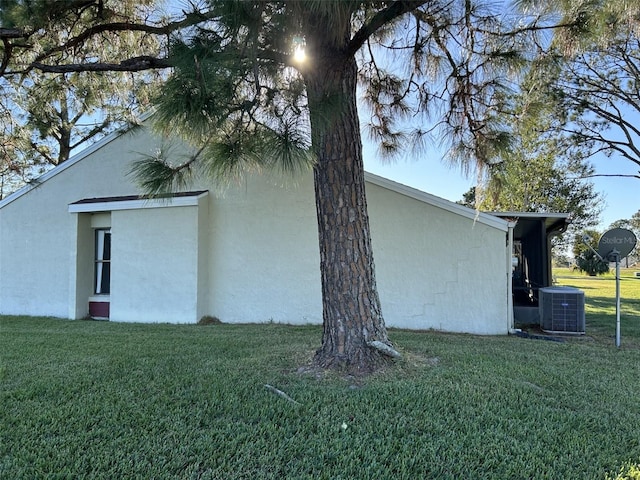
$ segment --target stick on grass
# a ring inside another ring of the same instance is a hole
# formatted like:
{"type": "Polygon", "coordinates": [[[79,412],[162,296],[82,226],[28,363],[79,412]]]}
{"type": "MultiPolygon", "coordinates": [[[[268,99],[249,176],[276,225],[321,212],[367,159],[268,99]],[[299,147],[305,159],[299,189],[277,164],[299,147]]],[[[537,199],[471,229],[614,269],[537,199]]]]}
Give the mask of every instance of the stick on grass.
{"type": "Polygon", "coordinates": [[[275,393],[288,401],[296,405],[301,405],[300,403],[296,401],[284,392],[268,384],[264,384],[265,388],[266,388],[274,393],[275,393]]]}

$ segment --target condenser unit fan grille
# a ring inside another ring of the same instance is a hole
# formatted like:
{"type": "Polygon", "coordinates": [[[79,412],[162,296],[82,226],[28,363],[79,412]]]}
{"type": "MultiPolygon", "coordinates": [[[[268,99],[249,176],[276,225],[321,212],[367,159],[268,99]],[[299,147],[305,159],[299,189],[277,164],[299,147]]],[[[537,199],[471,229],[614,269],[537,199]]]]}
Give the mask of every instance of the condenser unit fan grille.
{"type": "Polygon", "coordinates": [[[570,287],[547,287],[539,289],[539,305],[541,326],[542,330],[551,333],[562,333],[585,334],[585,311],[584,292],[578,289],[570,287]]]}

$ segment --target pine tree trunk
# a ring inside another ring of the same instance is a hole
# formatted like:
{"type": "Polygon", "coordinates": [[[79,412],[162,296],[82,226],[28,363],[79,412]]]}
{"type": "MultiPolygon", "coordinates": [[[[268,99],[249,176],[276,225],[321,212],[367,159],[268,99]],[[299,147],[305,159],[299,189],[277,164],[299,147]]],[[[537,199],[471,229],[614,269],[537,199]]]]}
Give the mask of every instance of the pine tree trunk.
{"type": "Polygon", "coordinates": [[[375,370],[387,362],[388,358],[366,344],[374,339],[389,344],[377,291],[366,199],[362,147],[356,101],[356,64],[353,58],[337,62],[333,61],[323,65],[313,77],[307,77],[307,89],[311,114],[314,147],[318,156],[314,172],[314,180],[319,233],[324,328],[321,348],[316,352],[315,363],[324,368],[340,368],[356,373],[365,373],[375,370]],[[340,99],[334,104],[343,106],[338,112],[329,108],[336,96],[340,99]]]}

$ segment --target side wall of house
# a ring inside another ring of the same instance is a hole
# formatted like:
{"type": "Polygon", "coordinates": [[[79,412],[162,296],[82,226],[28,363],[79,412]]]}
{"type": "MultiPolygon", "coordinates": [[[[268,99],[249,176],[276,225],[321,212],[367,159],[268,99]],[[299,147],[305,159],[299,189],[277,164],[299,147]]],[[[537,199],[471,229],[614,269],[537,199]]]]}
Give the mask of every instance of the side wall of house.
{"type": "Polygon", "coordinates": [[[231,185],[222,195],[209,195],[209,230],[208,267],[209,271],[208,314],[217,317],[224,322],[234,323],[271,321],[296,324],[321,323],[322,319],[317,231],[315,208],[311,175],[285,179],[266,174],[246,176],[239,184],[231,185]]]}
{"type": "Polygon", "coordinates": [[[56,200],[49,190],[38,188],[3,209],[1,220],[3,224],[0,242],[0,254],[3,273],[1,279],[0,292],[3,314],[67,316],[67,304],[69,281],[69,250],[65,247],[71,243],[72,228],[76,223],[68,215],[62,201],[59,210],[55,206],[56,200]]]}
{"type": "Polygon", "coordinates": [[[199,198],[197,208],[198,208],[197,253],[197,296],[196,319],[200,320],[203,316],[208,315],[209,308],[208,304],[209,292],[209,280],[210,276],[209,263],[210,254],[212,246],[209,239],[210,231],[210,222],[216,220],[209,217],[209,207],[211,194],[199,198]]]}
{"type": "Polygon", "coordinates": [[[507,308],[508,284],[505,266],[507,252],[505,232],[501,230],[369,183],[367,193],[378,286],[383,312],[387,325],[412,329],[430,329],[481,334],[507,334],[509,325],[507,308]]]}
{"type": "MultiPolygon", "coordinates": [[[[198,200],[198,206],[149,208],[110,211],[112,237],[111,319],[125,321],[148,321],[195,322],[205,314],[233,323],[274,321],[293,324],[322,323],[322,311],[316,215],[311,173],[295,178],[267,175],[250,175],[218,196],[208,184],[192,186],[212,191],[198,200]]],[[[367,192],[378,285],[385,319],[390,326],[488,334],[507,333],[506,232],[369,182],[367,192]]],[[[93,241],[90,212],[69,213],[68,204],[84,198],[105,197],[138,193],[128,176],[131,161],[158,145],[146,131],[121,136],[0,209],[0,314],[46,315],[79,318],[87,314],[84,309],[91,291],[93,241]]]]}
{"type": "Polygon", "coordinates": [[[112,211],[111,216],[111,270],[110,319],[116,321],[193,323],[198,321],[197,312],[198,224],[198,206],[167,207],[112,211]]]}
{"type": "MultiPolygon", "coordinates": [[[[69,282],[68,315],[69,319],[80,319],[88,316],[88,299],[93,294],[94,280],[95,245],[96,241],[92,223],[94,216],[88,212],[79,214],[67,214],[76,222],[72,236],[72,242],[69,246],[70,261],[69,282]]],[[[110,215],[101,214],[104,226],[110,225],[110,215]]]]}
{"type": "Polygon", "coordinates": [[[78,218],[68,212],[68,204],[83,198],[131,194],[137,192],[127,174],[130,164],[126,161],[143,153],[151,153],[148,136],[142,132],[127,134],[95,151],[90,155],[60,172],[43,183],[10,203],[3,206],[0,216],[0,262],[2,273],[0,280],[0,314],[45,315],[69,318],[69,306],[72,263],[74,259],[73,245],[77,244],[78,218]]]}
{"type": "MultiPolygon", "coordinates": [[[[483,334],[505,334],[508,330],[506,258],[506,231],[485,224],[368,182],[367,193],[379,292],[387,325],[401,328],[442,330],[483,334]]],[[[294,324],[321,323],[322,315],[316,217],[311,174],[293,181],[261,176],[248,176],[242,184],[229,188],[223,197],[210,196],[209,314],[231,323],[274,321],[294,324]]]]}

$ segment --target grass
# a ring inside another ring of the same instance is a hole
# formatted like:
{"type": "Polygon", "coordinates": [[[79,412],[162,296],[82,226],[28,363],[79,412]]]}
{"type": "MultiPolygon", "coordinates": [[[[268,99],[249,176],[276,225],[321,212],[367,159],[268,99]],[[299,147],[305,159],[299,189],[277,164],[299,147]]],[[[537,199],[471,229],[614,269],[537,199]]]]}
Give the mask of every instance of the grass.
{"type": "MultiPolygon", "coordinates": [[[[616,290],[615,271],[601,276],[592,277],[574,272],[569,269],[554,269],[554,276],[559,284],[577,287],[585,292],[586,306],[586,318],[589,336],[600,342],[609,343],[615,340],[616,319],[615,300],[616,290]]],[[[634,346],[640,348],[640,278],[635,277],[634,273],[640,269],[621,269],[620,284],[621,308],[620,307],[621,339],[622,344],[630,342],[634,346]]]]}
{"type": "Polygon", "coordinates": [[[297,367],[307,364],[320,340],[321,329],[315,326],[253,325],[145,325],[0,316],[0,478],[281,479],[455,479],[574,479],[637,478],[640,459],[640,300],[634,278],[624,282],[622,349],[613,345],[615,310],[610,294],[613,278],[580,277],[568,272],[557,272],[559,283],[579,286],[587,292],[587,336],[563,342],[391,330],[392,339],[405,357],[394,369],[363,380],[327,374],[321,376],[297,367]],[[295,405],[264,387],[265,383],[281,389],[302,405],[295,405]]]}

